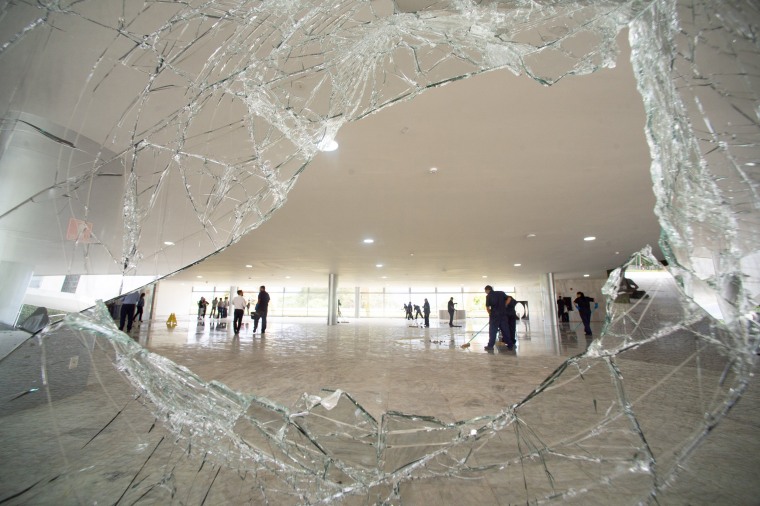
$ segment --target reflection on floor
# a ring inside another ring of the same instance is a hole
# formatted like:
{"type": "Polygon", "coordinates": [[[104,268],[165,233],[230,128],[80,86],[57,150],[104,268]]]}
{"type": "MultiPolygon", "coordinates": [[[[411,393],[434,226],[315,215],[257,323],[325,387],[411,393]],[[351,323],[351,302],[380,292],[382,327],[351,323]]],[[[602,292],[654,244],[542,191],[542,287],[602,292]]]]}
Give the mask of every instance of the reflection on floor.
{"type": "Polygon", "coordinates": [[[360,319],[330,327],[318,319],[271,319],[265,336],[251,333],[251,321],[236,338],[228,323],[187,318],[171,330],[161,320],[144,323],[128,337],[109,329],[106,319],[79,319],[40,340],[30,339],[1,361],[0,379],[6,391],[0,406],[0,502],[7,504],[478,504],[552,503],[599,504],[753,504],[760,495],[760,398],[753,383],[719,425],[711,423],[740,378],[739,356],[725,352],[720,327],[677,302],[671,281],[646,287],[653,299],[615,307],[603,340],[588,341],[576,323],[565,324],[556,340],[539,321],[520,321],[517,350],[486,352],[486,320],[466,321],[460,328],[409,326],[404,319],[360,319]],[[147,355],[134,341],[157,354],[147,355]]]}
{"type": "MultiPolygon", "coordinates": [[[[514,352],[498,346],[490,355],[483,349],[488,340],[487,319],[468,320],[459,327],[449,328],[446,322],[431,322],[431,328],[411,326],[403,319],[360,319],[329,327],[322,318],[271,318],[264,338],[259,332],[252,334],[252,322],[246,320],[238,338],[233,336],[231,319],[218,321],[207,317],[202,323],[190,318],[181,319],[177,328],[168,329],[161,321],[131,333],[143,346],[189,368],[206,381],[217,380],[238,391],[254,393],[291,407],[304,392],[317,393],[320,388],[339,388],[349,393],[373,415],[392,410],[435,416],[449,421],[492,413],[518,402],[568,357],[583,352],[591,341],[584,336],[582,327],[573,332],[577,324],[564,324],[560,340],[553,339],[540,323],[533,325],[526,319],[518,323],[518,346],[514,352]],[[460,347],[472,339],[469,348],[460,347]]],[[[601,330],[601,322],[594,322],[594,330],[601,330]]]]}

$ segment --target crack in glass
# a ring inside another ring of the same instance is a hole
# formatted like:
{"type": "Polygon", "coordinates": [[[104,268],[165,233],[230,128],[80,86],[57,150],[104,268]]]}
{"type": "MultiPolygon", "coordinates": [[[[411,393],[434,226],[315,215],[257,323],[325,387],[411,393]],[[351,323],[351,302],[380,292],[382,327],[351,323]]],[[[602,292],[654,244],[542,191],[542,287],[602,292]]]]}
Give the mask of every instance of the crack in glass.
{"type": "MultiPolygon", "coordinates": [[[[181,3],[65,1],[11,2],[0,8],[0,84],[3,115],[0,171],[4,180],[0,227],[8,244],[25,224],[51,223],[40,230],[63,255],[38,260],[51,271],[167,275],[228,246],[267,220],[278,209],[323,142],[333,139],[342,126],[435,87],[496,68],[526,75],[545,86],[615,64],[617,33],[628,28],[634,69],[647,116],[646,133],[652,155],[651,169],[668,270],[640,284],[649,297],[618,303],[625,268],[614,271],[605,287],[609,308],[602,336],[583,353],[567,360],[524,400],[493,415],[447,423],[433,417],[388,411],[377,420],[348,393],[335,389],[305,396],[292,408],[200,378],[187,369],[146,350],[117,330],[104,304],[50,325],[2,358],[3,384],[12,386],[0,408],[14,466],[5,466],[2,502],[139,503],[414,503],[416,495],[448,482],[451,503],[472,500],[470,483],[486,480],[505,502],[603,502],[612,489],[621,502],[673,502],[699,479],[700,451],[721,437],[721,424],[750,387],[757,355],[760,256],[758,252],[759,13],[753,2],[659,1],[596,2],[344,1],[333,3],[282,0],[269,2],[202,1],[181,3]],[[24,99],[38,86],[48,86],[67,116],[54,117],[24,99]],[[14,166],[23,151],[36,157],[43,173],[32,181],[14,166]],[[39,405],[50,407],[44,433],[23,430],[39,405]],[[93,435],[82,447],[74,447],[75,434],[93,435]],[[78,367],[78,374],[61,380],[65,368],[78,367]],[[60,356],[78,357],[78,364],[60,362],[60,356]],[[696,385],[695,397],[681,394],[696,385]]],[[[657,263],[646,248],[640,255],[657,263]]]]}

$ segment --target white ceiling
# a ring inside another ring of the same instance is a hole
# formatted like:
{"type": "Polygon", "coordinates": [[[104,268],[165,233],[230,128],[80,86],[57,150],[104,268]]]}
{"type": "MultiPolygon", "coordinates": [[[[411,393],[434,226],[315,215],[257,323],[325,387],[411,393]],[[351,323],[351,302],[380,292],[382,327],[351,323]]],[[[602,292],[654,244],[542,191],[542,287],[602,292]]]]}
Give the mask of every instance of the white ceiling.
{"type": "MultiPolygon", "coordinates": [[[[650,158],[644,135],[645,117],[625,48],[616,68],[566,79],[549,88],[499,70],[432,89],[410,102],[400,103],[343,128],[337,135],[339,150],[318,155],[290,192],[287,203],[267,222],[233,246],[174,276],[176,280],[207,283],[218,286],[258,284],[325,286],[329,272],[337,273],[342,286],[477,286],[486,281],[500,287],[535,281],[540,274],[552,271],[560,278],[599,277],[647,244],[656,246],[659,234],[649,170],[650,158]],[[362,243],[367,236],[376,240],[371,246],[362,243]],[[587,243],[582,238],[593,235],[598,239],[587,243]]],[[[627,46],[624,34],[618,40],[627,46]]]]}

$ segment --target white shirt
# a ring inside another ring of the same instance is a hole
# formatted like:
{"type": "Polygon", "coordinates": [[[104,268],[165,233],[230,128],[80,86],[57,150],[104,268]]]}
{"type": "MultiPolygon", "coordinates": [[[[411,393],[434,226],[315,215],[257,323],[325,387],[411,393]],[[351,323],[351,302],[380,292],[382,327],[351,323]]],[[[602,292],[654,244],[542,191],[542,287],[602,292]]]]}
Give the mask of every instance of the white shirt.
{"type": "Polygon", "coordinates": [[[234,308],[235,309],[245,310],[246,305],[246,301],[245,298],[239,295],[237,295],[231,299],[231,304],[234,308]]]}

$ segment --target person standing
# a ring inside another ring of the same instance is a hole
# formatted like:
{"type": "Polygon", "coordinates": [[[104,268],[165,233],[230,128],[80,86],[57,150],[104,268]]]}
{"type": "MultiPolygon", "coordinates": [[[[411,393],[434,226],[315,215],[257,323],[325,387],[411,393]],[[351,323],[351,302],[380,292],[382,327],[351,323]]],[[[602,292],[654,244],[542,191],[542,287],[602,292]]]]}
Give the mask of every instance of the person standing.
{"type": "Polygon", "coordinates": [[[217,313],[217,308],[219,300],[218,297],[214,297],[214,299],[212,301],[212,308],[210,316],[212,319],[217,313]]]}
{"type": "Polygon", "coordinates": [[[130,332],[132,327],[134,318],[136,305],[139,299],[139,295],[137,291],[128,293],[124,298],[123,297],[120,314],[120,321],[119,330],[124,330],[125,322],[126,320],[127,328],[127,332],[130,332]]]}
{"type": "Polygon", "coordinates": [[[566,319],[566,315],[567,315],[564,301],[561,296],[558,296],[557,303],[557,312],[558,322],[563,322],[567,321],[566,319]]]}
{"type": "Polygon", "coordinates": [[[228,298],[229,297],[225,296],[224,299],[219,301],[218,306],[218,313],[220,318],[226,318],[227,316],[227,311],[229,303],[228,298]]]}
{"type": "Polygon", "coordinates": [[[242,320],[245,312],[246,304],[247,304],[245,299],[243,296],[243,290],[238,289],[236,296],[231,300],[231,304],[234,308],[233,319],[233,325],[234,335],[238,335],[242,324],[242,320]]]}
{"type": "Polygon", "coordinates": [[[449,324],[450,327],[453,327],[453,320],[455,312],[455,307],[456,303],[454,302],[453,297],[451,297],[447,305],[447,309],[450,317],[449,324]]]}
{"type": "Polygon", "coordinates": [[[508,346],[512,345],[513,347],[516,342],[516,323],[517,319],[516,308],[517,301],[510,295],[506,295],[506,311],[507,327],[510,333],[508,340],[503,336],[504,341],[508,346]]]}
{"type": "Polygon", "coordinates": [[[423,306],[424,320],[424,325],[425,327],[429,327],[429,320],[430,310],[430,305],[427,298],[426,299],[425,297],[423,306]]]}
{"type": "Polygon", "coordinates": [[[592,331],[590,327],[591,305],[592,300],[579,291],[576,298],[574,302],[578,310],[579,314],[584,326],[584,331],[586,336],[592,336],[592,331]]]}
{"type": "Polygon", "coordinates": [[[143,321],[143,313],[145,301],[145,292],[142,292],[136,306],[137,311],[136,312],[135,319],[138,319],[139,323],[143,321]]]}
{"type": "Polygon", "coordinates": [[[198,302],[198,319],[201,320],[205,318],[206,310],[208,303],[205,298],[206,297],[201,297],[199,301],[198,302]]]}
{"type": "Polygon", "coordinates": [[[412,313],[413,307],[411,300],[408,305],[406,304],[405,303],[404,307],[406,311],[406,319],[409,320],[413,320],[414,318],[412,313]]]}
{"type": "Polygon", "coordinates": [[[413,305],[415,311],[414,318],[415,322],[418,318],[423,316],[420,306],[415,304],[414,307],[413,305]]]}
{"type": "Polygon", "coordinates": [[[253,332],[255,333],[257,329],[259,320],[261,320],[261,334],[265,334],[267,321],[268,305],[270,300],[270,296],[266,291],[264,285],[261,285],[254,312],[254,327],[253,332]]]}
{"type": "Polygon", "coordinates": [[[502,336],[507,336],[507,348],[511,351],[514,347],[514,342],[507,326],[506,308],[507,302],[507,297],[504,291],[494,291],[491,285],[487,285],[484,290],[487,295],[485,304],[489,317],[489,341],[484,350],[493,351],[498,331],[501,331],[502,336]]]}

